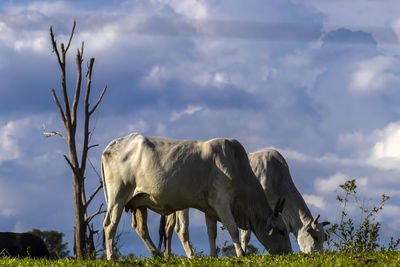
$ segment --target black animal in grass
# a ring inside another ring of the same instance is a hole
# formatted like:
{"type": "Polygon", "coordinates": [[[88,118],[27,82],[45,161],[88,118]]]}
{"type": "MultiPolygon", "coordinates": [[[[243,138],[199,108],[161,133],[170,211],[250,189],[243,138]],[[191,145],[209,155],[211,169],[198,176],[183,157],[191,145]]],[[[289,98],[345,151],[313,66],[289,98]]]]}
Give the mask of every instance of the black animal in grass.
{"type": "Polygon", "coordinates": [[[48,250],[43,240],[39,237],[30,233],[22,233],[4,232],[0,232],[0,256],[21,257],[44,258],[51,258],[48,250]]]}

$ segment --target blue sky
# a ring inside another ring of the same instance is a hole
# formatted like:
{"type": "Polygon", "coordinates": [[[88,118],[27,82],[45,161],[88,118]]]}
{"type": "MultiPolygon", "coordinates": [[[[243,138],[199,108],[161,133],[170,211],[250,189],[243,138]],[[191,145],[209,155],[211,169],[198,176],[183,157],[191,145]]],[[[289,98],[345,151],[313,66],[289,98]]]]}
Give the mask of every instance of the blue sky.
{"type": "MultiPolygon", "coordinates": [[[[2,231],[26,231],[34,228],[58,230],[65,233],[67,241],[72,245],[74,216],[71,172],[63,158],[67,151],[65,140],[55,137],[46,140],[42,134],[44,126],[47,130],[64,131],[50,92],[52,88],[60,91],[60,77],[56,58],[52,51],[48,29],[52,24],[58,41],[66,42],[75,18],[77,26],[68,60],[69,82],[72,91],[75,81],[75,50],[85,41],[84,62],[96,57],[93,79],[93,102],[107,83],[108,90],[92,121],[94,132],[92,143],[99,144],[89,155],[94,166],[99,169],[101,152],[111,140],[132,132],[183,139],[207,140],[216,137],[232,137],[238,139],[250,153],[270,146],[278,149],[287,159],[295,183],[314,214],[334,222],[339,215],[335,199],[338,185],[351,178],[359,180],[359,192],[368,205],[378,201],[383,192],[391,197],[380,216],[384,236],[400,236],[400,75],[400,4],[396,1],[319,1],[315,0],[243,1],[154,0],[150,1],[62,1],[0,1],[0,226],[2,231]]],[[[119,228],[124,233],[122,251],[145,256],[149,254],[130,226],[130,216],[125,214],[119,228]]],[[[191,210],[191,234],[194,247],[208,253],[203,215],[191,210]]],[[[90,167],[87,176],[89,194],[96,188],[99,179],[90,167]]],[[[158,216],[153,214],[149,220],[153,239],[157,239],[158,216]]],[[[93,212],[104,199],[101,191],[92,207],[93,212]]],[[[176,253],[185,253],[176,239],[173,249],[176,253]]],[[[229,235],[225,233],[219,236],[219,246],[229,235]]],[[[94,222],[100,229],[101,218],[94,222]]]]}

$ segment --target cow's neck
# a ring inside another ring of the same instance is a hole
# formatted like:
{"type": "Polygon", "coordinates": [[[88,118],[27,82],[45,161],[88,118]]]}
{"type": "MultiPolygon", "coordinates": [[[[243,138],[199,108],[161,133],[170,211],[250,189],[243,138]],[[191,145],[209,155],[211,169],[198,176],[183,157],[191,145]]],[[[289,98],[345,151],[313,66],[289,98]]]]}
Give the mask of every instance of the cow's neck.
{"type": "Polygon", "coordinates": [[[297,238],[299,232],[304,226],[309,224],[313,219],[310,211],[304,201],[300,195],[300,198],[292,199],[287,199],[285,205],[282,215],[290,230],[297,238]]]}

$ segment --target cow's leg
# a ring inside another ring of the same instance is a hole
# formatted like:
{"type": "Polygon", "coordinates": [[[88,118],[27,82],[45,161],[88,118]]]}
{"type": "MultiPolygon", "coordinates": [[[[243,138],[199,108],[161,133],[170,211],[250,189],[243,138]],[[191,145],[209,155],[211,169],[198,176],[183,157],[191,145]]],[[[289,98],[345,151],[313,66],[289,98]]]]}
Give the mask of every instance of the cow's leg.
{"type": "Polygon", "coordinates": [[[219,202],[221,203],[216,203],[212,205],[224,226],[226,227],[233,241],[237,256],[243,256],[245,255],[240,245],[239,238],[239,233],[237,225],[231,212],[229,204],[228,204],[223,201],[219,202]]]}
{"type": "Polygon", "coordinates": [[[116,256],[113,249],[113,243],[117,227],[121,217],[123,210],[124,206],[120,204],[116,203],[108,203],[108,210],[107,210],[103,224],[105,238],[107,257],[108,260],[116,258],[116,256]]]}
{"type": "Polygon", "coordinates": [[[251,235],[251,231],[249,230],[241,230],[241,242],[242,248],[245,254],[247,249],[247,244],[249,243],[251,235]]]}
{"type": "Polygon", "coordinates": [[[174,228],[176,223],[176,215],[177,214],[173,213],[167,216],[166,216],[165,237],[165,245],[164,256],[167,257],[171,254],[172,250],[171,249],[171,244],[173,233],[174,228]]]}
{"type": "Polygon", "coordinates": [[[141,207],[143,208],[139,208],[132,212],[132,226],[135,230],[146,246],[150,252],[153,257],[161,257],[162,255],[158,249],[155,246],[150,237],[147,225],[147,208],[141,207]]]}
{"type": "Polygon", "coordinates": [[[210,252],[210,256],[215,257],[217,256],[216,245],[217,227],[217,222],[214,218],[209,216],[207,214],[205,215],[207,230],[209,242],[210,252]]]}
{"type": "Polygon", "coordinates": [[[194,253],[189,238],[189,209],[183,209],[185,210],[180,210],[176,212],[176,221],[175,230],[177,233],[183,246],[185,251],[188,258],[194,258],[194,253]]]}

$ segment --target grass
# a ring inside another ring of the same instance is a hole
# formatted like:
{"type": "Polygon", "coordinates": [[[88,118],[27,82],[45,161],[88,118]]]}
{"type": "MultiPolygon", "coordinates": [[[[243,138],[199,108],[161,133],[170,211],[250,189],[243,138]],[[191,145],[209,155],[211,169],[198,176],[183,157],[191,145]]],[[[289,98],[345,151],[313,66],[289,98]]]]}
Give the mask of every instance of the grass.
{"type": "Polygon", "coordinates": [[[0,266],[367,266],[400,266],[400,251],[374,251],[376,252],[354,254],[338,253],[311,254],[307,255],[303,254],[291,254],[283,256],[253,255],[239,258],[235,257],[223,258],[199,257],[191,260],[184,257],[134,259],[118,260],[113,261],[101,260],[88,260],[78,261],[70,259],[59,260],[37,259],[26,258],[16,259],[4,257],[0,259],[0,266]]]}

